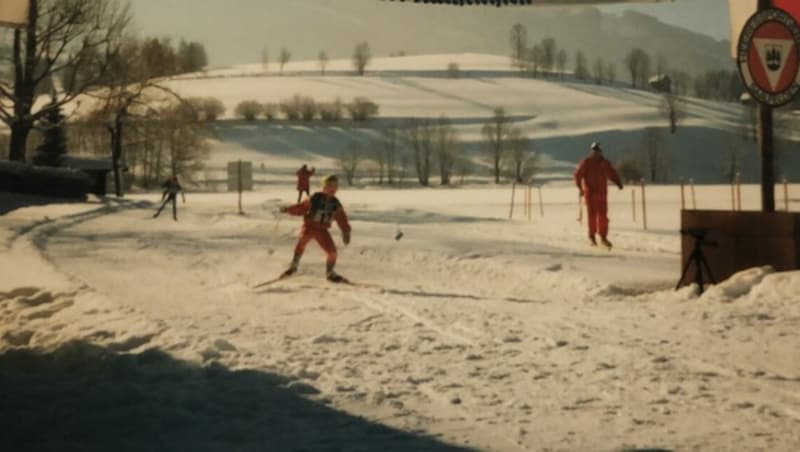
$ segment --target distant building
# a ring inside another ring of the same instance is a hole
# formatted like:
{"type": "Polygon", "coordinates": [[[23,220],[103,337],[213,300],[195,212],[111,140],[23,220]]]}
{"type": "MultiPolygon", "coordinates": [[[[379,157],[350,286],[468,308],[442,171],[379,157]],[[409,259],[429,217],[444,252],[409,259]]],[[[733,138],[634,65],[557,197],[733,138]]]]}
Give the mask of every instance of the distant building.
{"type": "MultiPolygon", "coordinates": [[[[65,156],[61,158],[61,167],[73,169],[80,171],[88,175],[92,180],[92,186],[90,192],[98,196],[104,196],[107,194],[111,179],[110,175],[113,171],[113,167],[111,159],[105,158],[90,158],[70,156],[65,156]]],[[[128,167],[122,163],[120,171],[127,171],[128,167]]]]}
{"type": "Polygon", "coordinates": [[[649,79],[649,86],[654,90],[658,92],[666,93],[670,93],[672,90],[672,82],[671,78],[667,75],[662,74],[654,76],[649,79]]]}

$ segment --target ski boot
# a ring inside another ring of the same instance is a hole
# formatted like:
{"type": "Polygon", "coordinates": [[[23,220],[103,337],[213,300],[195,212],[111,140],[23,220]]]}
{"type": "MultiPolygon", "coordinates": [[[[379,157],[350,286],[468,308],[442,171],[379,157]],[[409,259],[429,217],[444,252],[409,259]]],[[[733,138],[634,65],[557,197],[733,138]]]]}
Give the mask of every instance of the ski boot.
{"type": "Polygon", "coordinates": [[[589,245],[592,247],[597,247],[598,245],[598,244],[594,236],[590,236],[589,239],[589,245]]]}
{"type": "Polygon", "coordinates": [[[349,281],[334,271],[334,265],[328,264],[326,274],[326,278],[329,282],[336,283],[346,283],[349,281]]]}
{"type": "Polygon", "coordinates": [[[600,239],[603,246],[610,250],[613,248],[613,244],[606,238],[604,237],[600,239]]]}

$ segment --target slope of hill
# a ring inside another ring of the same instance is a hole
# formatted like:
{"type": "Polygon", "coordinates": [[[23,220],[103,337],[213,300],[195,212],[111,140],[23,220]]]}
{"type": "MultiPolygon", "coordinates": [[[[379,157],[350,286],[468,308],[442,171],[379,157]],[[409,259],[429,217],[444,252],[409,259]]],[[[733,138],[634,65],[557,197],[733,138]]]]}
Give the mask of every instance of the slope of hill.
{"type": "MultiPolygon", "coordinates": [[[[506,67],[507,57],[475,54],[454,54],[375,59],[367,77],[353,76],[348,59],[331,61],[328,76],[320,77],[314,61],[289,63],[284,76],[277,75],[275,67],[266,72],[261,65],[246,65],[188,75],[169,81],[168,86],[187,97],[218,97],[227,107],[226,120],[218,124],[213,156],[221,162],[235,156],[251,159],[286,175],[302,160],[324,168],[335,168],[335,157],[353,142],[361,142],[366,150],[372,150],[377,130],[392,122],[414,117],[434,118],[445,115],[451,118],[469,154],[477,164],[483,164],[481,128],[497,107],[505,108],[516,126],[533,139],[535,148],[546,156],[552,170],[566,178],[572,165],[585,154],[589,143],[598,140],[604,143],[609,157],[618,161],[625,153],[643,153],[643,131],[648,128],[662,128],[662,147],[667,150],[672,164],[671,179],[692,178],[699,182],[720,182],[723,167],[733,149],[740,155],[742,176],[745,181],[756,181],[758,177],[758,158],[754,143],[742,141],[744,108],[736,104],[726,104],[687,98],[684,105],[685,115],[676,134],[668,134],[666,120],[658,109],[662,98],[656,93],[630,89],[621,85],[605,86],[554,79],[525,79],[506,67]],[[257,121],[252,123],[233,121],[235,106],[242,101],[277,102],[299,93],[325,102],[340,98],[347,101],[356,96],[365,96],[380,104],[380,119],[364,124],[355,124],[348,121],[332,124],[319,122],[297,123],[257,121]],[[445,68],[449,62],[457,62],[463,71],[460,79],[447,78],[445,68]]],[[[780,172],[790,177],[800,172],[796,165],[784,164],[780,172]]]]}

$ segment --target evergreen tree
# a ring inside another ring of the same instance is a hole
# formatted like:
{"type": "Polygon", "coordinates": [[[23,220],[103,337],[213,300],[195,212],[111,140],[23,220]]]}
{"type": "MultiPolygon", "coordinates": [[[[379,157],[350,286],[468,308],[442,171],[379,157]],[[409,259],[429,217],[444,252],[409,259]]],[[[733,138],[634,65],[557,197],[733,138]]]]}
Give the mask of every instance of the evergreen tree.
{"type": "Polygon", "coordinates": [[[40,166],[48,166],[55,167],[60,166],[61,161],[61,157],[67,154],[67,145],[66,132],[64,128],[64,117],[59,106],[53,106],[40,122],[40,126],[43,131],[43,138],[42,142],[37,148],[33,157],[34,164],[40,166]]]}

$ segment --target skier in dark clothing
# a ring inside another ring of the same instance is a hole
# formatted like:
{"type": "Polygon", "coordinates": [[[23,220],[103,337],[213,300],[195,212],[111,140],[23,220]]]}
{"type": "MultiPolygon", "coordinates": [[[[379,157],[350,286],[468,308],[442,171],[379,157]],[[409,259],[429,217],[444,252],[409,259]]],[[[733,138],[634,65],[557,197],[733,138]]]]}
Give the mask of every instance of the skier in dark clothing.
{"type": "Polygon", "coordinates": [[[338,177],[333,175],[323,178],[323,190],[298,204],[280,209],[282,213],[288,213],[295,216],[303,216],[304,220],[299,239],[295,248],[294,257],[290,266],[281,277],[287,277],[296,273],[301,258],[308,243],[312,240],[317,242],[327,255],[326,266],[328,280],[335,283],[347,282],[347,280],[336,273],[335,268],[337,257],[337,250],[329,231],[333,220],[337,223],[342,232],[343,241],[345,245],[350,244],[351,228],[348,222],[347,216],[341,203],[335,196],[338,189],[338,177]]]}
{"type": "Polygon", "coordinates": [[[310,196],[310,179],[315,173],[315,169],[313,166],[310,170],[305,163],[296,173],[297,178],[298,204],[302,199],[303,192],[308,196],[310,196]]]}
{"type": "Polygon", "coordinates": [[[160,207],[154,215],[153,218],[157,218],[169,202],[172,201],[173,219],[177,222],[177,196],[180,192],[184,204],[186,202],[185,195],[180,184],[179,183],[177,177],[173,175],[162,184],[164,191],[162,195],[162,199],[166,198],[160,207]]]}

